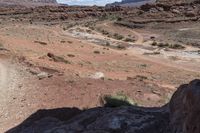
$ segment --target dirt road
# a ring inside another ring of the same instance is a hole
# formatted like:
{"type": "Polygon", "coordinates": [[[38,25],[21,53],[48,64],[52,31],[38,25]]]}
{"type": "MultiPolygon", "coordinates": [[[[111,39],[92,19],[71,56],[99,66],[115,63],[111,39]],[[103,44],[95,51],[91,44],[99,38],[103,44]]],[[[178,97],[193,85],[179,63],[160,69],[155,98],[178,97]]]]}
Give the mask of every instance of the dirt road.
{"type": "Polygon", "coordinates": [[[16,106],[11,106],[14,108],[10,108],[10,107],[13,103],[12,104],[13,96],[14,94],[19,91],[17,86],[16,88],[16,86],[19,80],[18,73],[17,75],[17,70],[16,70],[14,65],[12,65],[9,61],[2,59],[0,59],[0,132],[4,132],[9,125],[7,122],[7,120],[12,118],[13,117],[15,116],[11,115],[11,113],[12,111],[17,110],[16,106]]]}
{"type": "Polygon", "coordinates": [[[109,29],[117,29],[118,27],[118,31],[122,31],[127,30],[125,31],[132,33],[136,38],[136,42],[135,40],[134,44],[143,44],[144,40],[144,37],[138,32],[134,30],[125,28],[123,28],[125,27],[121,28],[119,26],[116,28],[117,27],[112,25],[114,24],[110,22],[106,22],[102,24],[109,29]]]}
{"type": "MultiPolygon", "coordinates": [[[[7,83],[7,70],[5,66],[3,65],[1,59],[0,61],[0,92],[2,92],[2,90],[6,87],[7,83]]],[[[1,94],[2,96],[2,93],[1,94]]]]}

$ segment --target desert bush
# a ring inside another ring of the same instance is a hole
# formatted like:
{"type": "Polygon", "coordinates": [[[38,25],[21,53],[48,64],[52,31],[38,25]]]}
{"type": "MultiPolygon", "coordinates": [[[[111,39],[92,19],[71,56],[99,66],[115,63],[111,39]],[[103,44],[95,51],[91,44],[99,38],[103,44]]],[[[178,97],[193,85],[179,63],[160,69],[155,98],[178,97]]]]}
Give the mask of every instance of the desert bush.
{"type": "Polygon", "coordinates": [[[100,51],[96,50],[92,53],[99,54],[100,54],[100,51]]]}
{"type": "Polygon", "coordinates": [[[106,42],[106,46],[110,46],[110,42],[106,42]]]}
{"type": "Polygon", "coordinates": [[[63,27],[63,30],[66,31],[68,29],[65,27],[63,27]]]}
{"type": "Polygon", "coordinates": [[[75,55],[71,54],[66,55],[69,57],[75,57],[75,55]]]}
{"type": "Polygon", "coordinates": [[[121,50],[124,49],[126,49],[126,47],[122,45],[118,45],[117,48],[121,50]]]}
{"type": "Polygon", "coordinates": [[[94,30],[96,29],[92,26],[89,26],[89,29],[94,30]]]}
{"type": "Polygon", "coordinates": [[[136,75],[136,77],[134,77],[140,81],[143,81],[148,79],[148,77],[141,75],[136,75]]]}
{"type": "Polygon", "coordinates": [[[158,45],[157,46],[162,48],[167,47],[169,47],[169,44],[167,43],[158,43],[158,45]]]}
{"type": "Polygon", "coordinates": [[[125,40],[123,41],[130,42],[135,42],[135,39],[131,38],[125,38],[125,40]]]}
{"type": "Polygon", "coordinates": [[[91,33],[92,31],[89,29],[86,30],[87,33],[91,33]]]}
{"type": "Polygon", "coordinates": [[[150,45],[159,47],[163,48],[161,47],[168,47],[170,45],[167,43],[160,43],[162,42],[158,43],[155,41],[150,45]]]}
{"type": "Polygon", "coordinates": [[[154,41],[151,45],[153,46],[157,46],[157,42],[154,41]]]}
{"type": "Polygon", "coordinates": [[[185,47],[179,44],[172,44],[168,46],[170,47],[168,48],[177,49],[184,49],[185,47]]]}
{"type": "Polygon", "coordinates": [[[59,42],[64,43],[67,41],[62,40],[59,42]]]}
{"type": "Polygon", "coordinates": [[[62,62],[66,64],[71,64],[71,62],[63,58],[64,57],[57,56],[51,53],[49,53],[46,55],[50,58],[55,62],[62,62]]]}
{"type": "Polygon", "coordinates": [[[118,40],[122,40],[124,37],[121,35],[117,33],[116,32],[113,36],[114,38],[118,40]]]}
{"type": "Polygon", "coordinates": [[[149,65],[146,64],[141,64],[140,66],[145,68],[149,65]]]}
{"type": "Polygon", "coordinates": [[[119,17],[118,16],[117,21],[122,21],[122,19],[123,18],[119,17]]]}
{"type": "Polygon", "coordinates": [[[70,41],[66,41],[70,44],[74,43],[71,41],[70,41]]]}
{"type": "Polygon", "coordinates": [[[106,95],[102,97],[101,98],[101,103],[103,106],[110,107],[115,107],[126,106],[130,106],[137,105],[132,99],[127,96],[123,94],[119,93],[120,94],[112,95],[106,95]]]}
{"type": "Polygon", "coordinates": [[[102,34],[104,35],[108,35],[109,33],[109,32],[105,30],[101,30],[102,34]]]}
{"type": "Polygon", "coordinates": [[[158,43],[154,41],[154,42],[150,45],[155,46],[162,48],[166,48],[177,49],[184,49],[185,47],[179,44],[175,44],[163,43],[162,42],[158,43]]]}

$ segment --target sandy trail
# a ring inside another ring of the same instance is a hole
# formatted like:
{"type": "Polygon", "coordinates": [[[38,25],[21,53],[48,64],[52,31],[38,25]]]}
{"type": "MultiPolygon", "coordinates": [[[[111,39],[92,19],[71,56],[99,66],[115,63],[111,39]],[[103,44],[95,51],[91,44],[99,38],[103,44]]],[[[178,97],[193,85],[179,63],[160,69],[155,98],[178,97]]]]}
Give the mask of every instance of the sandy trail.
{"type": "Polygon", "coordinates": [[[12,64],[7,60],[0,59],[0,132],[4,132],[8,127],[6,126],[10,125],[7,123],[9,119],[13,117],[12,111],[17,110],[16,106],[14,106],[12,105],[13,97],[16,93],[17,92],[19,92],[18,87],[15,86],[18,84],[19,79],[17,71],[14,64],[12,64]],[[12,106],[14,108],[11,108],[11,104],[12,106]]]}
{"type": "MultiPolygon", "coordinates": [[[[7,78],[8,78],[7,75],[9,73],[7,72],[7,68],[4,65],[2,60],[0,60],[0,92],[2,92],[7,85],[7,78]]],[[[1,93],[1,94],[3,94],[1,93]]]]}

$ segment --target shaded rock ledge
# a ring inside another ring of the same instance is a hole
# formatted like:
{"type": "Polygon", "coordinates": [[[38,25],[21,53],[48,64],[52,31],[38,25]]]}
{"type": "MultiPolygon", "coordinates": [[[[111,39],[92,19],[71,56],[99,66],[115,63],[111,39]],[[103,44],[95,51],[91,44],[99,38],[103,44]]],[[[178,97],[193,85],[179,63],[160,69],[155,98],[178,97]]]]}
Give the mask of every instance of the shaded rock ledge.
{"type": "Polygon", "coordinates": [[[35,113],[28,118],[22,123],[18,126],[6,132],[9,133],[200,133],[200,107],[199,103],[200,99],[200,80],[192,80],[189,84],[181,85],[172,97],[171,101],[166,105],[162,107],[149,108],[133,106],[127,107],[110,108],[104,107],[99,107],[82,111],[77,108],[69,108],[46,110],[40,110],[35,113]]]}

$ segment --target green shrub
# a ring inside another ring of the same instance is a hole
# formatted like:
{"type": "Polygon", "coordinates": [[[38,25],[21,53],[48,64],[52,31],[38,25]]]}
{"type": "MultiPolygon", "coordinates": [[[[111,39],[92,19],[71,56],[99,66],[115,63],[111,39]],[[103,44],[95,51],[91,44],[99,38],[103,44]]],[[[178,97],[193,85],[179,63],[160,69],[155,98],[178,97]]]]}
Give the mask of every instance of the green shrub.
{"type": "Polygon", "coordinates": [[[102,34],[104,35],[108,35],[109,33],[109,32],[105,30],[101,30],[102,34]]]}
{"type": "Polygon", "coordinates": [[[118,45],[117,48],[121,50],[124,49],[126,49],[126,47],[122,45],[118,45]]]}
{"type": "Polygon", "coordinates": [[[110,42],[106,42],[106,46],[110,46],[110,42]]]}
{"type": "Polygon", "coordinates": [[[96,50],[92,53],[99,54],[100,54],[100,51],[96,50]]]}
{"type": "Polygon", "coordinates": [[[154,41],[154,42],[150,45],[155,46],[162,48],[166,48],[177,49],[184,49],[185,47],[179,44],[175,44],[163,43],[162,42],[158,43],[154,41]]]}
{"type": "Polygon", "coordinates": [[[184,49],[185,47],[179,44],[172,44],[168,46],[170,47],[168,48],[177,49],[184,49]]]}
{"type": "Polygon", "coordinates": [[[116,32],[113,36],[114,38],[118,40],[122,40],[124,37],[121,35],[117,33],[116,32]]]}
{"type": "Polygon", "coordinates": [[[135,42],[135,39],[129,38],[127,38],[123,41],[130,42],[135,42]]]}
{"type": "Polygon", "coordinates": [[[154,41],[151,45],[153,46],[157,46],[157,42],[154,41]]]}
{"type": "Polygon", "coordinates": [[[169,44],[167,43],[158,43],[158,45],[157,46],[162,48],[165,47],[169,47],[169,44]]]}
{"type": "Polygon", "coordinates": [[[106,95],[103,97],[102,97],[101,101],[104,106],[109,107],[115,107],[126,106],[130,106],[137,105],[134,101],[125,95],[123,94],[118,94],[114,95],[106,95]]]}

